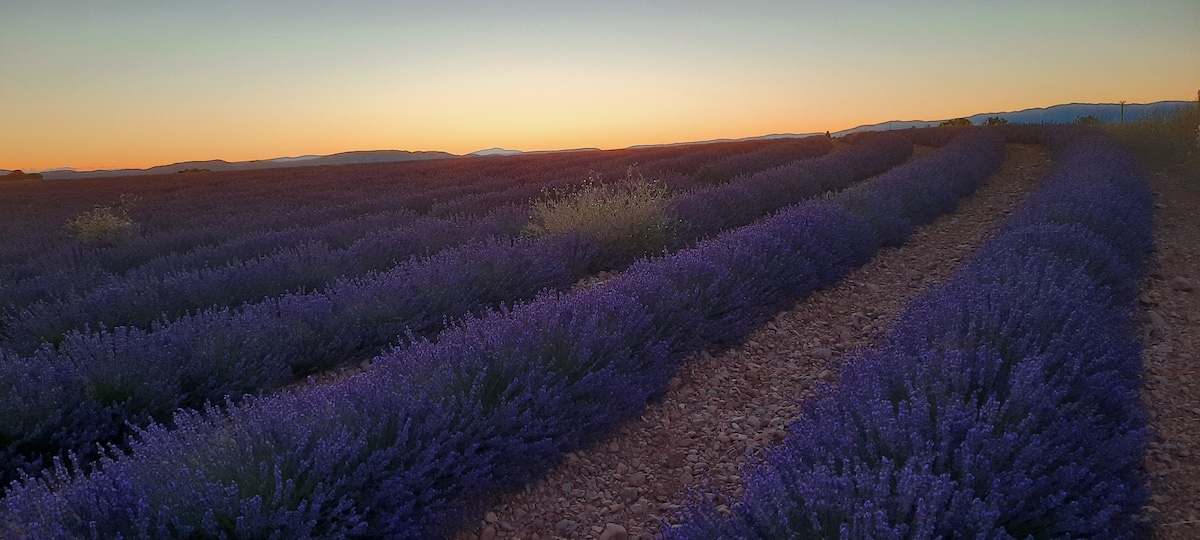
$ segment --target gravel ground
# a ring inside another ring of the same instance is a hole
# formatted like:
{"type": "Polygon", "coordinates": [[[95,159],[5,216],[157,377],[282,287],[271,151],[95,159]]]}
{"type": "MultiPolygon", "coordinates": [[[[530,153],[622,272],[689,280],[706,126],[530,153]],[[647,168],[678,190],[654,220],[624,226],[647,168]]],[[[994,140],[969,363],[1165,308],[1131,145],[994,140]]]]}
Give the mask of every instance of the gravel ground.
{"type": "MultiPolygon", "coordinates": [[[[497,499],[479,524],[460,533],[455,540],[525,539],[587,539],[618,540],[655,538],[661,519],[670,520],[692,489],[739,494],[741,464],[787,436],[786,425],[800,413],[799,400],[810,397],[837,379],[843,357],[860,348],[871,346],[888,328],[899,312],[928,286],[942,282],[993,233],[997,224],[1027,195],[1051,164],[1047,153],[1037,146],[1011,145],[1003,169],[954,213],[918,230],[903,247],[881,250],[872,261],[835,285],[816,292],[750,335],[739,348],[701,353],[683,366],[661,402],[650,404],[642,417],[621,427],[612,439],[571,455],[540,482],[497,499]]],[[[1190,427],[1162,439],[1179,442],[1197,432],[1200,410],[1194,401],[1177,412],[1188,417],[1190,427]]],[[[1165,395],[1175,397],[1180,386],[1193,389],[1193,370],[1184,381],[1173,371],[1165,395]]],[[[1188,457],[1193,475],[1199,460],[1183,446],[1176,446],[1176,465],[1188,457]]],[[[1172,360],[1191,347],[1174,340],[1172,360]]],[[[1162,492],[1174,501],[1189,499],[1185,491],[1162,492]]],[[[1176,322],[1172,309],[1162,304],[1160,316],[1176,322]]],[[[1173,481],[1182,475],[1160,477],[1159,483],[1173,481]]],[[[1194,482],[1180,487],[1196,494],[1194,482]]],[[[1162,515],[1177,515],[1163,504],[1162,515]]],[[[1180,294],[1163,293],[1163,302],[1180,294]]]]}
{"type": "Polygon", "coordinates": [[[1155,538],[1171,540],[1200,539],[1200,370],[1195,357],[1200,339],[1200,291],[1194,290],[1200,283],[1200,186],[1186,186],[1177,179],[1162,175],[1151,175],[1151,183],[1156,198],[1155,237],[1157,250],[1153,266],[1144,284],[1139,303],[1139,314],[1144,322],[1146,374],[1143,397],[1149,408],[1152,426],[1156,432],[1145,464],[1151,476],[1152,501],[1147,511],[1154,524],[1155,538]]]}

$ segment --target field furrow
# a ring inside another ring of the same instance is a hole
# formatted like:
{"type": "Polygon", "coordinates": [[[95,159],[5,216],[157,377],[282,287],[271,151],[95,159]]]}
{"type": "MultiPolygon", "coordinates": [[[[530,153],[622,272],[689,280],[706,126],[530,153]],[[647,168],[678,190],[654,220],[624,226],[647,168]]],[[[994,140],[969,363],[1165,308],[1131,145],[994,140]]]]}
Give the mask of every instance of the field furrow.
{"type": "Polygon", "coordinates": [[[1200,364],[1196,361],[1200,352],[1200,279],[1200,213],[1200,186],[1184,181],[1182,174],[1161,173],[1150,175],[1157,205],[1155,229],[1156,257],[1138,302],[1138,314],[1143,322],[1146,370],[1143,394],[1150,412],[1150,423],[1155,433],[1150,443],[1146,461],[1152,494],[1148,514],[1154,524],[1154,537],[1163,540],[1188,540],[1200,537],[1200,364]]]}

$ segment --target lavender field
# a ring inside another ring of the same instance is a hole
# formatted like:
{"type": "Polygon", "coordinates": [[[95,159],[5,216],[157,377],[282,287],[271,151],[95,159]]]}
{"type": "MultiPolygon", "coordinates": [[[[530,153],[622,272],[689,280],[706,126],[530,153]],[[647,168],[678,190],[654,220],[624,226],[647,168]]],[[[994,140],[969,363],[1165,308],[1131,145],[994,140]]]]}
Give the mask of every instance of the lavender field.
{"type": "Polygon", "coordinates": [[[0,531],[16,538],[447,538],[479,519],[491,497],[535,483],[570,453],[603,441],[666,392],[670,378],[698,351],[735,345],[770,317],[870,260],[882,248],[903,245],[914,229],[952,212],[1002,166],[1007,143],[1037,144],[1052,152],[1053,169],[992,239],[945,284],[915,300],[880,345],[847,365],[841,379],[787,427],[790,436],[744,473],[744,495],[730,507],[694,502],[665,538],[1137,538],[1145,535],[1147,417],[1140,400],[1141,344],[1132,311],[1150,257],[1153,204],[1145,175],[1130,153],[1098,129],[1068,125],[1007,125],[695,145],[335,168],[0,185],[0,282],[5,293],[0,309],[0,531]],[[606,204],[610,221],[583,220],[585,195],[606,204]]]}

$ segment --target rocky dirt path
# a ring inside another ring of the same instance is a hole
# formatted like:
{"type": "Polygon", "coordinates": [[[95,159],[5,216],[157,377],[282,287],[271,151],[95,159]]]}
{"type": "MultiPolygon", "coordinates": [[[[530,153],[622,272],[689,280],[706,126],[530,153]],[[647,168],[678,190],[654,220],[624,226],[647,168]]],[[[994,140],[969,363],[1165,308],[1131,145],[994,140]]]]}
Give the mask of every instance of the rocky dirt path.
{"type": "Polygon", "coordinates": [[[1152,173],[1151,183],[1156,199],[1155,232],[1156,251],[1154,263],[1145,282],[1139,304],[1146,343],[1144,400],[1148,406],[1156,435],[1150,444],[1146,465],[1151,474],[1152,499],[1147,512],[1154,524],[1155,538],[1167,540],[1192,540],[1200,538],[1200,366],[1196,358],[1200,335],[1200,263],[1200,186],[1187,186],[1174,177],[1152,173]]]}
{"type": "Polygon", "coordinates": [[[720,352],[703,352],[683,366],[662,402],[650,404],[642,417],[620,428],[613,438],[595,447],[568,455],[566,461],[540,482],[499,498],[479,525],[461,532],[455,540],[524,539],[593,539],[614,540],[655,538],[661,519],[669,519],[688,496],[688,489],[702,488],[717,491],[735,491],[740,487],[739,466],[785,436],[785,426],[800,413],[799,402],[836,380],[843,357],[854,349],[871,346],[888,328],[900,311],[928,286],[942,282],[993,233],[997,224],[1024,198],[1050,166],[1048,154],[1037,146],[1011,145],[1003,169],[955,213],[917,230],[904,247],[881,250],[873,260],[834,286],[816,292],[751,335],[741,346],[720,352]]]}

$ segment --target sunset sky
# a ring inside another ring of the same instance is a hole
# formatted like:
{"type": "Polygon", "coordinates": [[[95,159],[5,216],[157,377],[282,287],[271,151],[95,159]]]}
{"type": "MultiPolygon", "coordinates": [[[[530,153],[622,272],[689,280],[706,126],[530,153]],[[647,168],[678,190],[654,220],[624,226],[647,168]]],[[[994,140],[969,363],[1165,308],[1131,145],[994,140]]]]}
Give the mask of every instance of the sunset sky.
{"type": "Polygon", "coordinates": [[[187,160],[244,160],[374,149],[435,150],[463,153],[496,146],[525,150],[623,146],[843,129],[892,119],[939,119],[1073,102],[1146,102],[1195,98],[1200,85],[1200,0],[914,1],[549,1],[541,2],[319,1],[3,0],[0,13],[0,169],[144,167],[187,160]]]}

